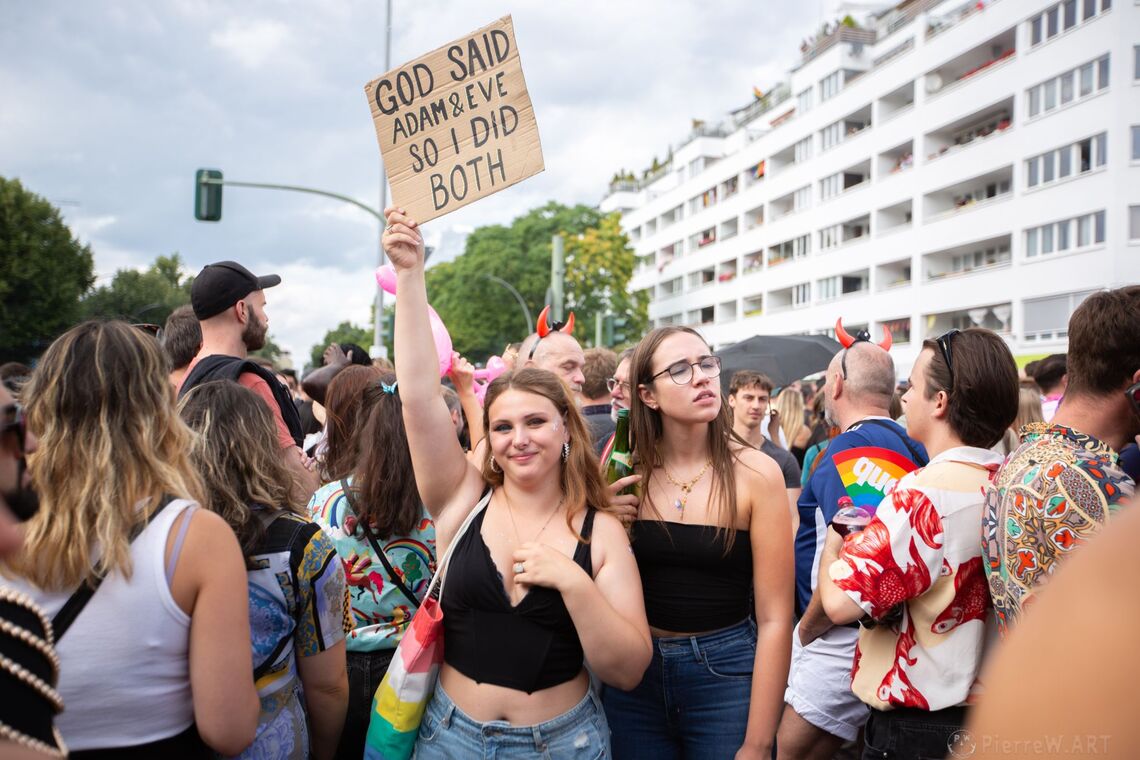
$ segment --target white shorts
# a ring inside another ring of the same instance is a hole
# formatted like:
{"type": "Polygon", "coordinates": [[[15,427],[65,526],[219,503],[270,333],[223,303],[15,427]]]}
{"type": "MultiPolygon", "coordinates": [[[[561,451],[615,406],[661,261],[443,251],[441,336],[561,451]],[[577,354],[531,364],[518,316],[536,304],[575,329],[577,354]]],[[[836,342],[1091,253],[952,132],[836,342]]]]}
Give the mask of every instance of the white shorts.
{"type": "Polygon", "coordinates": [[[858,630],[846,627],[833,627],[806,647],[800,645],[799,626],[792,633],[793,647],[788,686],[784,699],[804,720],[829,733],[852,742],[868,718],[869,708],[852,692],[851,675],[858,630]]]}

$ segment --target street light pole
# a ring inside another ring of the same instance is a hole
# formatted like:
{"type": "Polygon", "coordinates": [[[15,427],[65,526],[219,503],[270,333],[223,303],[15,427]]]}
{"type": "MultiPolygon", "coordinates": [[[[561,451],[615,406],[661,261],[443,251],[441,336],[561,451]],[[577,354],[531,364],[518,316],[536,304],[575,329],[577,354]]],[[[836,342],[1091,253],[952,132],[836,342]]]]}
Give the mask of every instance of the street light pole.
{"type": "Polygon", "coordinates": [[[527,306],[521,294],[508,282],[496,276],[483,272],[482,277],[502,286],[508,290],[514,297],[522,310],[526,326],[525,334],[529,335],[532,330],[535,329],[535,323],[527,306]]]}
{"type": "MultiPolygon", "coordinates": [[[[381,326],[384,304],[384,290],[377,287],[375,302],[373,345],[369,353],[374,357],[386,356],[387,352],[383,344],[383,337],[381,326]]],[[[384,71],[387,72],[390,68],[391,36],[391,22],[392,4],[391,0],[385,0],[385,24],[384,71]]],[[[387,205],[387,189],[386,168],[381,157],[380,168],[380,206],[381,214],[387,205]]],[[[385,256],[382,244],[383,232],[386,222],[382,215],[379,224],[380,229],[379,233],[378,258],[379,266],[383,266],[385,262],[385,256]]]]}

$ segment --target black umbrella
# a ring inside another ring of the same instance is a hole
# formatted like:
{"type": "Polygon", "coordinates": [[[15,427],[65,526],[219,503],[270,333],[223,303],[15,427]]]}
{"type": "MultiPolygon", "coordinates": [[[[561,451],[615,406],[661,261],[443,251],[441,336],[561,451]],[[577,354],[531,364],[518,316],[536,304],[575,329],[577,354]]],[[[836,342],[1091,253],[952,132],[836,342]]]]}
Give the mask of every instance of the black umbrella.
{"type": "Polygon", "coordinates": [[[764,373],[778,386],[785,386],[794,381],[826,369],[832,358],[841,349],[841,345],[833,339],[823,335],[785,336],[771,336],[759,335],[739,342],[715,352],[721,359],[721,384],[724,394],[728,393],[732,375],[737,371],[750,370],[764,373]]]}

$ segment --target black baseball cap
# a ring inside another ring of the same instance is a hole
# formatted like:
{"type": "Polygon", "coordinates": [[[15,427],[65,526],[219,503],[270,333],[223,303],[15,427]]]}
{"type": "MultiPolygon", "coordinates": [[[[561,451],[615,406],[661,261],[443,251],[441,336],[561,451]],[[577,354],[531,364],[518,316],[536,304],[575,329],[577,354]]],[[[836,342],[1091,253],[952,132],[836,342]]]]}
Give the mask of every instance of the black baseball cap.
{"type": "Polygon", "coordinates": [[[281,284],[281,278],[275,274],[256,276],[243,266],[233,261],[224,261],[206,265],[194,280],[191,289],[191,303],[195,316],[201,321],[217,315],[229,308],[253,292],[281,284]]]}

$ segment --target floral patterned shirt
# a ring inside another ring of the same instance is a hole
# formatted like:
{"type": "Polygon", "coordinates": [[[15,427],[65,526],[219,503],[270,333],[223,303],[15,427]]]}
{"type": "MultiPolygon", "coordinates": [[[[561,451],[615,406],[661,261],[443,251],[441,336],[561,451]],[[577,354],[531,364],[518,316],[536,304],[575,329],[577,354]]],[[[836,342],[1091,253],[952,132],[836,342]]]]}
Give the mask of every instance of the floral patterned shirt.
{"type": "Polygon", "coordinates": [[[861,628],[852,671],[852,690],[866,705],[881,710],[905,707],[933,711],[970,702],[992,625],[981,552],[978,545],[985,487],[1001,461],[1001,456],[984,448],[958,447],[940,453],[926,467],[907,474],[879,506],[868,528],[847,538],[839,558],[829,569],[831,579],[868,614],[881,622],[873,628],[861,628]]]}
{"type": "Polygon", "coordinates": [[[305,760],[309,755],[310,744],[304,698],[296,660],[323,652],[344,639],[352,625],[348,612],[344,573],[329,539],[317,526],[293,514],[281,514],[269,523],[259,548],[247,559],[251,639],[255,679],[261,705],[256,740],[238,756],[244,760],[271,758],[305,760]]]}
{"type": "MultiPolygon", "coordinates": [[[[315,493],[308,506],[312,518],[332,540],[345,571],[354,628],[347,638],[347,651],[372,651],[395,648],[416,609],[388,575],[383,563],[376,555],[371,543],[358,528],[358,519],[349,504],[339,480],[325,485],[315,493]]],[[[378,537],[377,541],[403,582],[421,600],[435,569],[435,527],[428,513],[421,508],[421,518],[409,536],[378,537]]]]}
{"type": "Polygon", "coordinates": [[[1135,484],[1120,467],[1117,453],[1101,440],[1064,426],[1033,422],[1020,430],[1022,444],[1012,452],[987,493],[983,530],[983,547],[988,585],[1002,636],[1014,624],[1039,590],[1067,555],[1098,532],[1124,500],[1132,496],[1135,484]]]}

